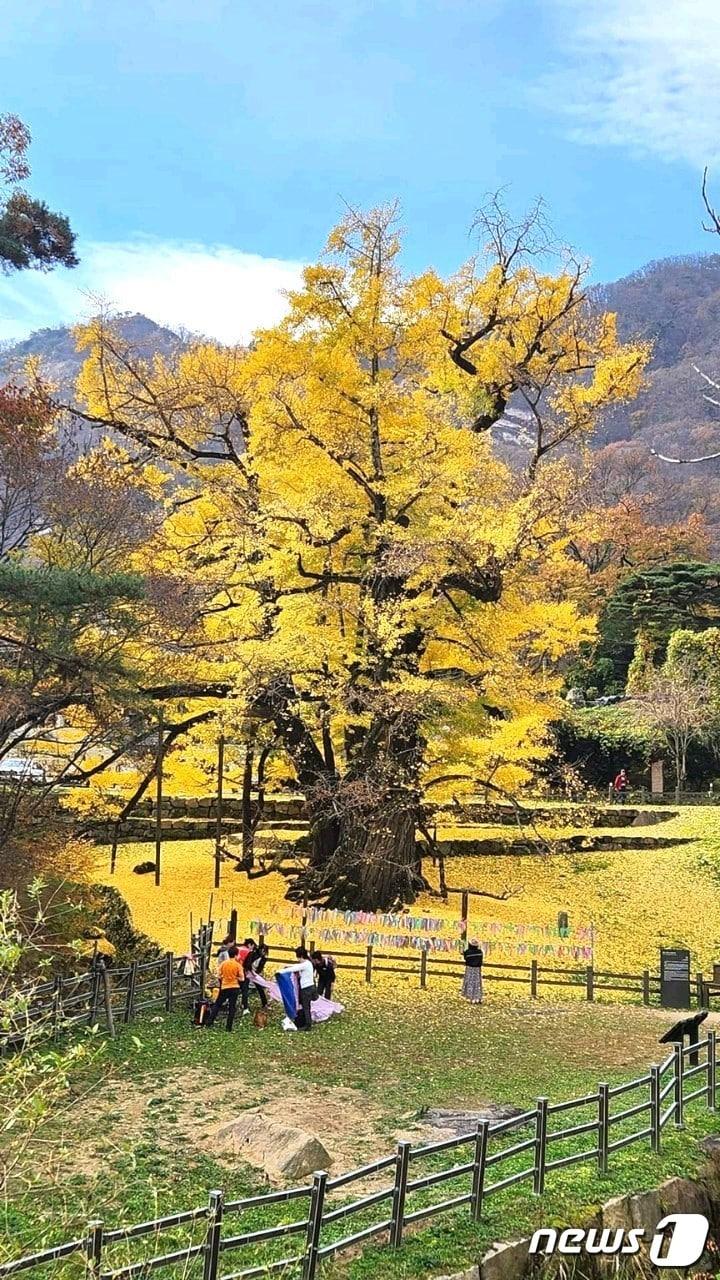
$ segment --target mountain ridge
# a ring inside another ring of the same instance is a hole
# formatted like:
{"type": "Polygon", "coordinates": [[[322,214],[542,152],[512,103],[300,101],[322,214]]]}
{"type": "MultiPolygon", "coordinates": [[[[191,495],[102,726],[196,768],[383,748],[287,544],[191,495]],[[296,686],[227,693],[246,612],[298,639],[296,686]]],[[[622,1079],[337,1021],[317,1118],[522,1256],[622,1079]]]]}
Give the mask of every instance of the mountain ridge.
{"type": "MultiPolygon", "coordinates": [[[[653,261],[617,281],[594,286],[588,291],[591,307],[616,313],[620,339],[651,339],[654,345],[644,388],[636,399],[605,414],[593,438],[594,451],[614,453],[614,465],[655,451],[681,457],[700,455],[720,448],[720,405],[711,404],[708,394],[720,400],[701,375],[720,382],[720,253],[684,255],[653,261]]],[[[0,351],[0,377],[17,377],[28,356],[39,357],[50,381],[68,396],[83,361],[69,325],[42,329],[0,351]]],[[[720,463],[712,462],[696,468],[666,466],[668,479],[666,499],[667,520],[684,519],[694,510],[703,513],[720,541],[720,463]]],[[[117,317],[121,333],[142,355],[171,354],[187,343],[187,337],[135,311],[117,317]]],[[[522,413],[511,405],[497,432],[499,447],[512,451],[523,434],[522,413]]]]}

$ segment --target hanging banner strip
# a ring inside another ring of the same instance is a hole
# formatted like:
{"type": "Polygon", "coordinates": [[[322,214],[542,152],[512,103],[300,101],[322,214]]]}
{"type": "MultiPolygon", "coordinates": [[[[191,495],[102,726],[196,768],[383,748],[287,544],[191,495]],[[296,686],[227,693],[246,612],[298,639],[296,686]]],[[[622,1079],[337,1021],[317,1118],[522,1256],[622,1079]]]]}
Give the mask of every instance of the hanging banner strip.
{"type": "Polygon", "coordinates": [[[591,943],[593,939],[592,925],[560,928],[557,923],[523,923],[473,920],[472,925],[457,919],[419,915],[334,910],[326,908],[292,906],[290,915],[299,921],[306,920],[308,924],[366,925],[379,929],[388,928],[414,932],[437,934],[462,932],[466,926],[489,936],[511,937],[522,939],[526,937],[571,940],[575,943],[591,943]]]}
{"type": "MultiPolygon", "coordinates": [[[[462,940],[437,937],[421,938],[406,934],[392,934],[366,929],[346,929],[323,927],[314,930],[314,941],[356,944],[385,948],[447,953],[461,953],[465,945],[462,940]]],[[[488,937],[478,930],[478,940],[487,960],[492,956],[526,956],[537,958],[591,961],[592,956],[591,946],[561,943],[517,940],[511,941],[488,937]]],[[[261,934],[272,943],[272,938],[287,938],[298,941],[298,926],[290,924],[255,920],[250,922],[250,931],[261,934]]]]}

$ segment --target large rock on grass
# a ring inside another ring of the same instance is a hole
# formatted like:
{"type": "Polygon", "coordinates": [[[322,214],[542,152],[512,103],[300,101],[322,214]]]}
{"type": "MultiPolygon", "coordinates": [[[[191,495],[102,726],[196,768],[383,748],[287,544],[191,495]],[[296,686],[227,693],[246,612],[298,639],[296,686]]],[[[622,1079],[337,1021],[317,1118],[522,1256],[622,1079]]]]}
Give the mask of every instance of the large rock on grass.
{"type": "Polygon", "coordinates": [[[250,1112],[221,1128],[217,1133],[218,1145],[224,1151],[230,1150],[249,1164],[261,1169],[273,1180],[289,1180],[302,1178],[319,1170],[329,1170],[333,1160],[321,1142],[313,1134],[269,1120],[262,1113],[250,1112]]]}

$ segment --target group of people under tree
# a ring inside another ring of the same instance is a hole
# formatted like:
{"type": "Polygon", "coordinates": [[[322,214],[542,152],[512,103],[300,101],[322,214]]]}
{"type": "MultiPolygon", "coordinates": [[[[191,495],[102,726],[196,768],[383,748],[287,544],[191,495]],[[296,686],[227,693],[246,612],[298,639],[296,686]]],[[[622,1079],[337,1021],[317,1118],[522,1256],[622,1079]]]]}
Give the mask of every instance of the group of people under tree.
{"type": "MultiPolygon", "coordinates": [[[[217,954],[219,990],[209,1010],[206,1025],[212,1027],[221,1009],[227,1008],[226,1030],[232,1031],[239,999],[243,1016],[249,1016],[249,996],[251,986],[258,995],[262,1010],[268,1006],[267,992],[260,983],[253,982],[253,976],[262,976],[270,951],[263,941],[258,942],[248,937],[239,945],[228,935],[221,944],[217,954]]],[[[335,978],[335,963],[332,957],[314,949],[310,954],[303,945],[295,949],[296,962],[285,966],[278,971],[297,974],[299,986],[299,1001],[302,1017],[299,1021],[299,1030],[312,1030],[311,1004],[318,996],[330,999],[335,978]]]]}
{"type": "MultiPolygon", "coordinates": [[[[248,936],[241,945],[228,935],[220,945],[217,955],[219,989],[208,1013],[206,1025],[212,1028],[221,1009],[227,1008],[226,1030],[232,1031],[239,1001],[243,1017],[249,1015],[249,995],[252,987],[258,995],[261,1008],[265,1009],[269,1002],[264,986],[253,982],[253,975],[262,976],[269,956],[269,949],[263,941],[257,942],[248,936]]],[[[334,959],[318,950],[308,951],[304,945],[295,949],[295,962],[282,967],[278,972],[297,974],[299,1003],[301,1014],[298,1021],[299,1029],[310,1031],[312,1027],[312,1002],[319,997],[330,999],[337,972],[334,959]]],[[[469,942],[463,953],[465,970],[460,994],[472,1004],[481,1004],[483,999],[482,969],[484,957],[477,939],[469,942]]]]}

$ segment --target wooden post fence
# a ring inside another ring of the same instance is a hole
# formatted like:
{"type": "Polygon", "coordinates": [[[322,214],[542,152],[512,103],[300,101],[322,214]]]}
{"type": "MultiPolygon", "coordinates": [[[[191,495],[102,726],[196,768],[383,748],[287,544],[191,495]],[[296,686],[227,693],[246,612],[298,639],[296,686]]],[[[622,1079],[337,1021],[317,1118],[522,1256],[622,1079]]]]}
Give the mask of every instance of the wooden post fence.
{"type": "Polygon", "coordinates": [[[101,958],[99,963],[100,975],[103,991],[104,1004],[107,1028],[110,1039],[115,1038],[115,1029],[112,1005],[112,994],[109,974],[107,968],[105,961],[101,958]]]}
{"type": "Polygon", "coordinates": [[[99,1220],[93,1220],[88,1225],[88,1231],[85,1244],[85,1266],[87,1280],[97,1280],[100,1272],[103,1241],[103,1222],[99,1220]]]}
{"type": "Polygon", "coordinates": [[[93,960],[93,966],[91,976],[91,989],[89,1007],[89,1016],[88,1021],[90,1026],[96,1026],[98,1019],[98,1010],[101,976],[96,962],[97,950],[93,960]]]}
{"type": "MultiPolygon", "coordinates": [[[[473,1222],[481,1221],[485,1201],[515,1182],[531,1183],[536,1195],[544,1194],[546,1175],[576,1160],[595,1165],[603,1176],[617,1150],[630,1144],[647,1145],[658,1154],[664,1125],[682,1120],[683,1106],[703,1101],[711,1111],[716,1104],[717,1034],[711,1031],[698,1047],[707,1057],[693,1068],[679,1043],[662,1065],[653,1065],[643,1077],[611,1087],[601,1082],[596,1093],[550,1104],[547,1098],[537,1098],[535,1110],[495,1125],[481,1120],[474,1134],[414,1147],[401,1141],[394,1152],[331,1181],[323,1171],[314,1175],[311,1189],[305,1185],[224,1204],[222,1190],[211,1191],[207,1208],[182,1210],[160,1218],[104,1233],[102,1220],[93,1218],[82,1235],[33,1254],[0,1263],[0,1280],[6,1280],[31,1267],[61,1263],[60,1275],[64,1274],[66,1258],[84,1259],[86,1280],[116,1275],[125,1280],[192,1257],[202,1256],[202,1280],[219,1280],[222,1248],[241,1248],[304,1233],[304,1247],[300,1256],[262,1262],[252,1256],[237,1259],[242,1268],[233,1275],[250,1277],[302,1266],[302,1280],[317,1280],[320,1260],[389,1230],[388,1244],[395,1249],[402,1245],[405,1227],[467,1204],[473,1222]],[[306,1218],[269,1227],[263,1224],[238,1236],[222,1237],[223,1211],[256,1210],[285,1198],[310,1202],[306,1218]],[[384,1170],[395,1169],[392,1187],[325,1211],[327,1193],[384,1170]],[[406,1213],[407,1195],[452,1178],[471,1175],[471,1191],[406,1213]],[[130,1261],[116,1270],[109,1269],[103,1250],[123,1238],[129,1240],[151,1235],[160,1255],[130,1261]],[[160,1233],[201,1218],[207,1224],[203,1241],[172,1254],[160,1242],[160,1233]],[[610,1143],[611,1126],[647,1110],[648,1084],[650,1100],[649,1126],[610,1143]],[[452,1165],[409,1180],[410,1158],[433,1158],[441,1151],[447,1153],[452,1165]],[[322,1246],[323,1226],[360,1214],[359,1230],[322,1246]],[[555,1143],[575,1138],[580,1133],[597,1136],[591,1148],[554,1158],[555,1143]],[[576,1110],[582,1118],[596,1102],[598,1119],[548,1128],[549,1116],[576,1110]],[[534,1136],[507,1147],[507,1135],[534,1123],[534,1136]],[[384,1203],[391,1197],[391,1210],[382,1209],[382,1221],[366,1223],[369,1206],[384,1203]],[[532,1165],[518,1172],[514,1157],[529,1146],[533,1149],[532,1165]],[[644,1100],[623,1110],[625,1094],[641,1089],[644,1100]],[[683,1080],[694,1081],[697,1072],[704,1083],[683,1095],[683,1080]],[[501,1139],[490,1155],[491,1139],[501,1139]],[[472,1157],[467,1157],[468,1144],[474,1144],[472,1157]],[[663,1115],[663,1095],[669,1102],[663,1115]],[[495,1177],[486,1178],[489,1165],[495,1177]]],[[[210,929],[203,925],[199,936],[207,938],[210,929]]]]}
{"type": "Polygon", "coordinates": [[[168,951],[165,958],[165,1011],[172,1012],[174,995],[174,956],[172,952],[168,951]]]}
{"type": "Polygon", "coordinates": [[[659,1065],[652,1065],[651,1070],[651,1084],[650,1088],[651,1100],[650,1117],[651,1139],[651,1149],[654,1154],[658,1154],[661,1149],[661,1069],[659,1065]]]}
{"type": "Polygon", "coordinates": [[[403,1141],[398,1144],[396,1156],[395,1177],[392,1200],[392,1215],[389,1244],[395,1248],[400,1247],[403,1232],[405,1204],[411,1143],[403,1141]]]}
{"type": "Polygon", "coordinates": [[[62,977],[56,976],[53,984],[52,1027],[52,1036],[54,1041],[58,1040],[60,1029],[60,1023],[62,1011],[62,977]]]}
{"type": "Polygon", "coordinates": [[[327,1172],[317,1172],[314,1176],[311,1197],[311,1202],[306,1239],[306,1247],[303,1261],[302,1280],[315,1280],[318,1265],[320,1238],[323,1221],[323,1210],[327,1178],[327,1172]]]}
{"type": "Polygon", "coordinates": [[[365,982],[369,984],[372,980],[372,969],[373,949],[372,945],[368,945],[366,950],[365,967],[365,982]]]}
{"type": "Polygon", "coordinates": [[[124,1014],[124,1022],[128,1023],[132,1017],[134,1012],[136,985],[139,965],[137,961],[133,961],[130,966],[130,971],[128,977],[128,982],[124,1014]]]}
{"type": "Polygon", "coordinates": [[[674,1044],[674,1061],[673,1065],[674,1077],[674,1124],[676,1128],[684,1128],[684,1119],[683,1112],[684,1108],[683,1089],[683,1042],[674,1044]]]}
{"type": "Polygon", "coordinates": [[[534,1150],[535,1154],[533,1176],[533,1190],[536,1195],[540,1195],[544,1192],[547,1134],[548,1098],[538,1098],[536,1106],[535,1144],[534,1150]]]}
{"type": "Polygon", "coordinates": [[[223,1213],[223,1190],[211,1190],[209,1197],[206,1240],[204,1247],[203,1270],[203,1280],[216,1280],[217,1275],[220,1249],[223,1213]]]}
{"type": "Polygon", "coordinates": [[[473,1220],[479,1222],[481,1218],[482,1210],[485,1173],[490,1126],[489,1121],[485,1120],[478,1123],[473,1163],[471,1209],[473,1220]]]}
{"type": "Polygon", "coordinates": [[[606,1174],[608,1170],[609,1144],[609,1119],[610,1105],[609,1084],[604,1082],[598,1085],[598,1173],[602,1175],[606,1174]]]}

